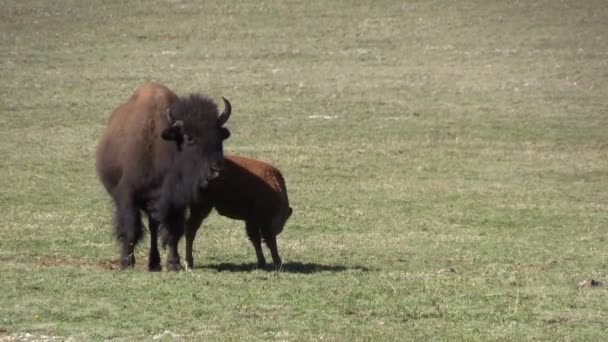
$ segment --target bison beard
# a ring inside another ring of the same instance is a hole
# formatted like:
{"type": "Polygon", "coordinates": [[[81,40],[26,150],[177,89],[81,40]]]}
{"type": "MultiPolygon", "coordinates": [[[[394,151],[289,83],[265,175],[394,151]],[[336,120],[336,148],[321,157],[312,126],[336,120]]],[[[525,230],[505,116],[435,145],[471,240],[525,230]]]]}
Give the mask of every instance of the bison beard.
{"type": "MultiPolygon", "coordinates": [[[[161,196],[162,200],[159,206],[159,211],[162,217],[171,207],[176,208],[186,208],[192,201],[197,199],[199,192],[199,188],[206,185],[199,183],[199,175],[204,171],[203,164],[199,159],[191,159],[186,156],[180,156],[175,162],[175,164],[164,182],[161,192],[161,196]]],[[[181,152],[183,155],[187,152],[181,152]]]]}
{"type": "MultiPolygon", "coordinates": [[[[198,184],[197,180],[203,169],[203,163],[196,159],[189,159],[186,154],[177,159],[173,168],[163,186],[161,192],[161,200],[158,207],[159,217],[161,222],[167,222],[162,227],[161,235],[163,248],[177,242],[172,240],[172,236],[183,236],[184,218],[186,210],[190,203],[197,201],[199,194],[199,189],[207,184],[198,184]]],[[[184,154],[188,152],[180,152],[184,154]]]]}

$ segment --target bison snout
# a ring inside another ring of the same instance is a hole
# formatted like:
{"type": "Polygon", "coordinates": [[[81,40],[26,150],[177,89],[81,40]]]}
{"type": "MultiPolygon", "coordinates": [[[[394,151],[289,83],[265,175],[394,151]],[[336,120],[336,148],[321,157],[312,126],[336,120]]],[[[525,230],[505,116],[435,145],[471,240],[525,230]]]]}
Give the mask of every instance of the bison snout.
{"type": "Polygon", "coordinates": [[[215,168],[211,168],[210,171],[209,179],[211,180],[215,179],[219,177],[220,173],[221,170],[215,168]]]}
{"type": "Polygon", "coordinates": [[[208,168],[206,172],[203,172],[202,176],[199,182],[199,188],[204,189],[208,187],[210,181],[211,181],[219,177],[222,169],[221,167],[212,166],[208,168]]]}
{"type": "Polygon", "coordinates": [[[219,177],[220,174],[223,169],[224,165],[224,163],[222,159],[219,159],[221,160],[212,163],[209,170],[209,179],[211,180],[216,178],[219,177]]]}

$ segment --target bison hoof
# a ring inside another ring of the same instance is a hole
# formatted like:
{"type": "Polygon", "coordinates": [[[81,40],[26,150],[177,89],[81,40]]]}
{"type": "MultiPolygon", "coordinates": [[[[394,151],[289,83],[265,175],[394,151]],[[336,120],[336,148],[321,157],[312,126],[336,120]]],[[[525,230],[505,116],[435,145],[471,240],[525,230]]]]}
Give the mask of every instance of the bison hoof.
{"type": "Polygon", "coordinates": [[[167,271],[182,271],[183,269],[183,268],[180,263],[168,263],[167,266],[167,271]]]}
{"type": "Polygon", "coordinates": [[[186,258],[186,269],[188,270],[192,270],[194,268],[193,263],[193,259],[191,258],[186,258]]]}
{"type": "Polygon", "coordinates": [[[149,264],[148,267],[148,271],[151,272],[158,272],[162,271],[162,266],[159,264],[149,264]]]}
{"type": "Polygon", "coordinates": [[[121,258],[120,262],[120,266],[121,270],[132,269],[134,268],[135,264],[135,258],[132,256],[128,256],[130,257],[121,258]]]}

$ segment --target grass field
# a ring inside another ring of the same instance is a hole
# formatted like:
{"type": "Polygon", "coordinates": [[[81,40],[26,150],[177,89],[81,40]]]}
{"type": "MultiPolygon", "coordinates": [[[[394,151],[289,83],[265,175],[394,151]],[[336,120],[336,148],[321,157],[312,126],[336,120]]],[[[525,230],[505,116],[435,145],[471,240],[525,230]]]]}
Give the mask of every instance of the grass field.
{"type": "Polygon", "coordinates": [[[0,11],[0,341],[183,340],[360,341],[492,340],[601,341],[608,336],[608,5],[604,0],[484,1],[370,1],[59,1],[1,0],[0,11]],[[138,248],[135,271],[117,271],[118,248],[111,235],[111,203],[94,174],[94,147],[110,112],[145,81],[163,82],[180,94],[203,91],[216,99],[226,95],[234,105],[225,152],[258,158],[276,164],[285,175],[294,213],[278,240],[285,267],[281,273],[255,269],[255,254],[246,237],[242,223],[212,215],[197,236],[194,272],[146,273],[147,237],[138,248]],[[579,287],[580,281],[597,279],[603,286],[579,287]]]}

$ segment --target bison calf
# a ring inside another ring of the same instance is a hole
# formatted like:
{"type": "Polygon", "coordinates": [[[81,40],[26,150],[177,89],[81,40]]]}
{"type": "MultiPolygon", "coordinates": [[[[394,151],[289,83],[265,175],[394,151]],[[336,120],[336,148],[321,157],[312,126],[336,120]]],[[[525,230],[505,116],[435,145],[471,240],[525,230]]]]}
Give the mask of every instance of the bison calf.
{"type": "Polygon", "coordinates": [[[276,237],[282,231],[285,224],[292,213],[292,209],[289,204],[284,178],[279,170],[271,165],[257,160],[235,156],[225,156],[224,168],[219,177],[210,182],[199,202],[190,208],[190,215],[186,224],[186,261],[189,268],[193,267],[192,245],[198,229],[203,221],[209,214],[214,207],[221,216],[246,221],[246,232],[255,249],[259,268],[265,267],[266,263],[261,245],[262,238],[270,250],[275,266],[280,270],[282,262],[278,252],[276,237]]]}

